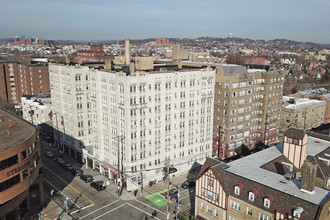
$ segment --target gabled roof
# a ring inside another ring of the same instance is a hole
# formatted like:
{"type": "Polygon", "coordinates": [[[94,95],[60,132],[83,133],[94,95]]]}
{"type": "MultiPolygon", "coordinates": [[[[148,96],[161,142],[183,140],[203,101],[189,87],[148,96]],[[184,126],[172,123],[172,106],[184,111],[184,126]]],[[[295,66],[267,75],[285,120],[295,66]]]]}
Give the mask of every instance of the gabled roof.
{"type": "Polygon", "coordinates": [[[305,134],[305,132],[303,130],[295,128],[288,128],[290,129],[286,130],[284,136],[288,136],[286,137],[302,140],[304,138],[305,134]]]}
{"type": "Polygon", "coordinates": [[[202,167],[196,179],[200,177],[207,169],[214,165],[216,165],[220,163],[220,161],[212,158],[207,158],[202,167]]]}
{"type": "MultiPolygon", "coordinates": [[[[282,144],[247,156],[226,164],[220,161],[216,164],[217,160],[209,159],[204,164],[199,176],[203,175],[206,171],[210,169],[220,183],[227,195],[238,199],[271,213],[279,212],[283,214],[293,215],[292,210],[301,207],[305,210],[302,214],[303,219],[318,219],[320,207],[330,203],[330,191],[316,186],[312,195],[301,191],[301,181],[294,179],[288,180],[282,175],[288,170],[286,167],[278,166],[282,161],[287,162],[286,158],[282,155],[281,150],[282,144]],[[254,201],[250,201],[248,196],[250,192],[255,192],[255,196],[254,201]],[[264,207],[264,199],[270,199],[270,208],[264,207]],[[240,195],[235,194],[234,187],[240,185],[240,195]]],[[[316,156],[326,149],[322,141],[314,150],[310,151],[311,155],[316,156]]],[[[317,139],[310,137],[309,142],[312,146],[317,139]]]]}

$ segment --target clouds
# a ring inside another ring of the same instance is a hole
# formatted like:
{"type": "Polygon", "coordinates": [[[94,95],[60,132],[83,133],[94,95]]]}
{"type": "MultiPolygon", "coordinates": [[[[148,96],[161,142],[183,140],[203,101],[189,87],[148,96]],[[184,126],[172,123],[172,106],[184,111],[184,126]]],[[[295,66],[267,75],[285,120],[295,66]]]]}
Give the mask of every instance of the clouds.
{"type": "Polygon", "coordinates": [[[49,39],[67,39],[82,40],[105,39],[142,38],[165,36],[164,37],[193,37],[203,36],[226,37],[230,31],[236,36],[261,39],[288,38],[300,41],[309,41],[329,43],[330,31],[327,27],[330,16],[328,12],[330,8],[330,1],[292,0],[248,0],[235,0],[231,1],[211,0],[196,1],[178,0],[159,1],[143,0],[135,1],[131,0],[121,1],[59,0],[45,0],[17,1],[1,2],[2,10],[0,16],[0,25],[2,29],[0,37],[11,37],[17,34],[33,35],[49,39]]]}

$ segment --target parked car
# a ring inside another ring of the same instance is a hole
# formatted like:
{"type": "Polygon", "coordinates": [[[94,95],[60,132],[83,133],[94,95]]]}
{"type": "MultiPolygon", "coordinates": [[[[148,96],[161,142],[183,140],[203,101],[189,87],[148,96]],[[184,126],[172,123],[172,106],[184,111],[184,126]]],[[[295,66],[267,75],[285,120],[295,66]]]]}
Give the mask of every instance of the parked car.
{"type": "MultiPolygon", "coordinates": [[[[169,167],[169,174],[171,174],[177,172],[177,169],[174,167],[169,167]]],[[[167,172],[167,168],[165,166],[164,168],[164,172],[167,172]]]]}
{"type": "Polygon", "coordinates": [[[94,181],[96,182],[91,182],[90,186],[98,190],[99,191],[106,189],[106,185],[105,182],[101,181],[94,181]]]}
{"type": "Polygon", "coordinates": [[[73,169],[72,172],[73,175],[76,176],[81,176],[83,174],[83,170],[79,169],[73,169]]]}
{"type": "Polygon", "coordinates": [[[74,169],[71,164],[67,163],[63,164],[63,166],[66,170],[71,171],[74,169]]]}
{"type": "MultiPolygon", "coordinates": [[[[178,198],[178,193],[180,192],[176,189],[171,189],[169,192],[169,199],[172,200],[173,198],[176,199],[178,198]]],[[[167,192],[165,197],[166,199],[167,197],[167,192]]]]}
{"type": "Polygon", "coordinates": [[[53,154],[51,151],[47,151],[43,153],[49,158],[53,158],[54,155],[53,154]]]}
{"type": "Polygon", "coordinates": [[[182,183],[181,187],[185,189],[195,187],[195,182],[194,181],[190,181],[189,180],[185,181],[184,183],[182,183]]]}
{"type": "Polygon", "coordinates": [[[62,165],[66,163],[65,162],[62,158],[54,158],[55,163],[62,165]]]}
{"type": "Polygon", "coordinates": [[[92,182],[94,180],[93,177],[94,176],[88,175],[81,175],[80,178],[87,183],[90,182],[92,182]]]}

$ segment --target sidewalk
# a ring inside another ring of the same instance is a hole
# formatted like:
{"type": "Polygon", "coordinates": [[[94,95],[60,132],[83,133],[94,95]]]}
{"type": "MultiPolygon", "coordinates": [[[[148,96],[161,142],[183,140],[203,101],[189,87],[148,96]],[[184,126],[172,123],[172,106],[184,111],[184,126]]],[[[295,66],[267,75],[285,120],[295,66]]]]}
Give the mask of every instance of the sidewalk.
{"type": "Polygon", "coordinates": [[[73,218],[69,215],[68,214],[67,219],[66,216],[66,215],[62,208],[56,203],[53,200],[48,203],[48,204],[40,213],[39,218],[40,216],[40,220],[48,220],[53,219],[55,220],[60,219],[58,220],[66,219],[70,220],[73,218]]]}

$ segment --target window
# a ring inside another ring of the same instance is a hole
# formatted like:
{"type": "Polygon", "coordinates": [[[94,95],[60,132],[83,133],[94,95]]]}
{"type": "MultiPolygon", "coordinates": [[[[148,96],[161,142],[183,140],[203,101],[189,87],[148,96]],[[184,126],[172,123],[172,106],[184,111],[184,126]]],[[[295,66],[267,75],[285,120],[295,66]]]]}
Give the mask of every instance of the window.
{"type": "Polygon", "coordinates": [[[27,159],[27,155],[26,150],[25,150],[21,152],[21,161],[25,159],[26,157],[27,159]]]}
{"type": "Polygon", "coordinates": [[[213,212],[212,207],[208,206],[207,206],[207,213],[212,214],[212,210],[213,212]]]}
{"type": "Polygon", "coordinates": [[[231,216],[229,216],[229,220],[238,220],[238,219],[231,216]]]}
{"type": "Polygon", "coordinates": [[[204,203],[201,203],[201,210],[204,210],[204,203]]]}
{"type": "Polygon", "coordinates": [[[219,216],[218,210],[215,210],[214,216],[217,217],[219,216]]]}
{"type": "Polygon", "coordinates": [[[270,200],[268,198],[264,198],[264,207],[269,208],[270,206],[270,200]]]}
{"type": "Polygon", "coordinates": [[[233,200],[230,200],[230,207],[239,211],[240,211],[240,203],[237,202],[233,200]]]}
{"type": "Polygon", "coordinates": [[[205,196],[205,189],[203,187],[201,192],[202,194],[202,196],[205,196]]]}
{"type": "Polygon", "coordinates": [[[250,207],[247,207],[247,213],[245,213],[249,216],[252,216],[253,211],[252,210],[250,207]]]}
{"type": "Polygon", "coordinates": [[[237,195],[241,194],[240,193],[240,188],[244,187],[243,186],[242,184],[239,184],[235,186],[234,189],[234,193],[237,195]]]}
{"type": "Polygon", "coordinates": [[[215,194],[215,198],[216,202],[219,202],[219,194],[215,194]]]}
{"type": "Polygon", "coordinates": [[[212,200],[213,198],[213,192],[209,191],[207,193],[207,197],[212,200]]]}
{"type": "Polygon", "coordinates": [[[208,179],[208,185],[213,186],[214,181],[210,179],[208,179]]]}
{"type": "Polygon", "coordinates": [[[259,220],[270,220],[272,219],[268,216],[262,213],[259,213],[259,220]]]}
{"type": "Polygon", "coordinates": [[[300,218],[301,217],[301,213],[305,210],[303,208],[299,207],[298,207],[294,209],[293,212],[293,216],[297,218],[300,218]]]}
{"type": "Polygon", "coordinates": [[[252,191],[250,192],[249,193],[249,197],[247,198],[251,201],[254,201],[255,195],[252,191]]]}

